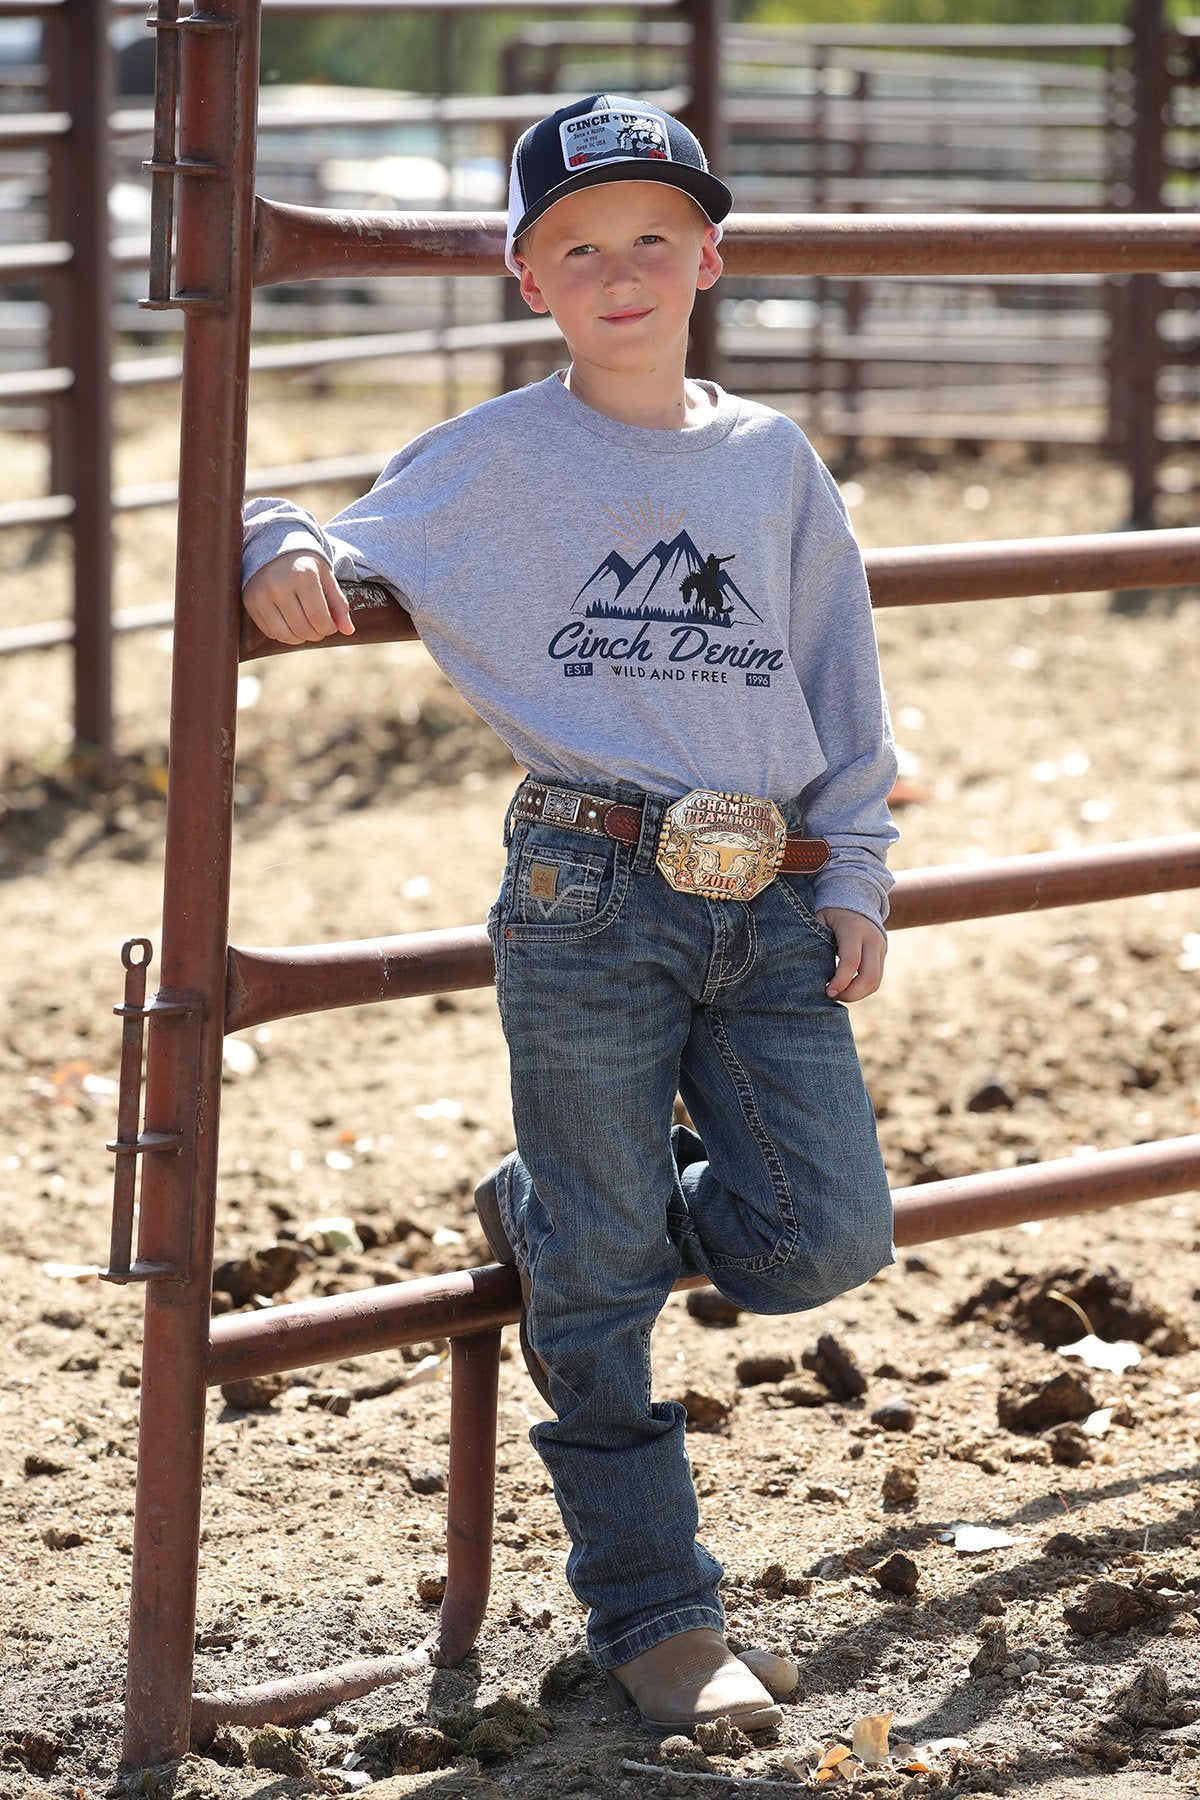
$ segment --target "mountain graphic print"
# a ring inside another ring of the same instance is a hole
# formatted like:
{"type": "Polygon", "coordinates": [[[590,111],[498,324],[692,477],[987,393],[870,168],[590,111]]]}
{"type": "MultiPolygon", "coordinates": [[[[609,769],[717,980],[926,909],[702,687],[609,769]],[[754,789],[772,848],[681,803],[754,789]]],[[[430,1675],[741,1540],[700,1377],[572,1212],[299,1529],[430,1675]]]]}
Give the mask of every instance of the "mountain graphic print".
{"type": "Polygon", "coordinates": [[[692,621],[726,627],[745,620],[745,612],[761,623],[761,615],[749,602],[726,565],[734,561],[733,555],[701,554],[688,532],[682,529],[667,541],[660,537],[635,564],[617,550],[608,554],[583,584],[571,606],[572,613],[590,618],[620,618],[633,620],[692,621]]]}

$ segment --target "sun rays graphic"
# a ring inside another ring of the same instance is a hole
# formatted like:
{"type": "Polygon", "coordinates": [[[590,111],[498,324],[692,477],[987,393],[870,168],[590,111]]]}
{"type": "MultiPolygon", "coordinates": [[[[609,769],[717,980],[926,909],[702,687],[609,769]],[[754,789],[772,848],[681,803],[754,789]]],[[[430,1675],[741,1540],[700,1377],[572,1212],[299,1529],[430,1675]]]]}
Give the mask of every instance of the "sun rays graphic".
{"type": "Polygon", "coordinates": [[[623,513],[607,506],[603,508],[610,529],[624,550],[633,555],[643,551],[656,542],[669,543],[677,533],[686,515],[686,509],[672,517],[661,502],[656,509],[648,494],[633,502],[622,501],[623,513]]]}

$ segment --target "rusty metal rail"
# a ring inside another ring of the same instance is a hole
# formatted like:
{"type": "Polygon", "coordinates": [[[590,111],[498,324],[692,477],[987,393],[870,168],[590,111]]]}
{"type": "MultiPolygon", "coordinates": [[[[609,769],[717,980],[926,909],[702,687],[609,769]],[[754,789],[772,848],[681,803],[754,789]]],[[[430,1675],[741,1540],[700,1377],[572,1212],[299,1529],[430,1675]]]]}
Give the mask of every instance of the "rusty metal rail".
{"type": "MultiPolygon", "coordinates": [[[[257,16],[254,0],[208,0],[199,28],[171,19],[172,0],[160,0],[165,33],[190,32],[180,71],[178,141],[171,141],[179,262],[166,296],[185,312],[182,452],[161,986],[149,1006],[141,996],[142,951],[131,951],[126,1098],[121,1107],[115,1278],[147,1281],[124,1756],[133,1765],[178,1756],[220,1718],[292,1718],[396,1675],[397,1658],[219,1697],[191,1695],[207,1384],[240,1370],[277,1369],[437,1334],[452,1338],[448,1585],[429,1656],[451,1662],[466,1654],[482,1619],[489,1583],[499,1332],[518,1304],[512,1273],[496,1267],[211,1322],[222,1038],[231,1024],[487,979],[490,957],[479,930],[293,951],[238,950],[227,942],[238,661],[255,647],[240,642],[240,554],[252,281],[345,272],[394,272],[399,254],[434,272],[492,273],[499,263],[496,220],[396,222],[258,205],[258,265],[253,258],[257,16]],[[135,1029],[148,1027],[144,1119],[132,1097],[135,1029]],[[136,1259],[126,1238],[132,1210],[127,1167],[141,1144],[141,1186],[136,1259]]],[[[1200,220],[1150,217],[1127,220],[770,219],[735,222],[729,252],[746,267],[886,270],[1151,269],[1200,266],[1200,220]]],[[[1200,1181],[1200,1140],[1193,1138],[939,1184],[896,1195],[898,1238],[906,1242],[1177,1192],[1200,1181]]],[[[908,925],[1196,883],[1200,867],[1195,837],[963,869],[916,871],[897,886],[895,921],[908,925]]],[[[939,567],[896,551],[873,568],[876,595],[911,601],[1020,591],[1023,578],[1043,589],[1159,567],[1163,580],[1185,581],[1195,571],[1195,534],[1163,534],[1139,564],[1120,541],[1048,554],[1071,574],[1056,582],[1042,545],[1022,575],[999,547],[963,546],[939,567]]],[[[393,638],[412,628],[385,593],[358,615],[393,638]]]]}
{"type": "MultiPolygon", "coordinates": [[[[1038,594],[1200,586],[1200,527],[1167,530],[1101,534],[880,549],[864,553],[873,605],[878,608],[1023,597],[1038,594]]],[[[374,584],[345,584],[355,636],[302,645],[284,645],[268,638],[243,616],[239,656],[246,661],[301,651],[416,639],[416,628],[397,598],[374,584]]]]}
{"type": "Polygon", "coordinates": [[[928,546],[878,551],[866,554],[873,604],[878,607],[1076,592],[1200,585],[1200,531],[1179,529],[928,546]]]}
{"type": "MultiPolygon", "coordinates": [[[[961,602],[1049,593],[1074,593],[1200,586],[1200,527],[1180,529],[883,549],[865,553],[875,607],[961,602]]],[[[356,644],[412,640],[417,634],[410,617],[397,603],[359,594],[349,583],[349,597],[356,636],[321,645],[286,646],[267,639],[245,618],[242,625],[240,654],[243,661],[288,654],[301,649],[352,647],[356,644]]],[[[377,453],[258,470],[246,479],[245,494],[283,492],[309,481],[371,483],[385,460],[377,453]]],[[[67,620],[0,630],[0,654],[43,648],[71,641],[73,627],[67,620]]],[[[0,506],[0,523],[48,523],[70,516],[71,501],[61,496],[0,506]]],[[[172,605],[166,603],[119,610],[112,616],[113,633],[171,626],[172,605]]],[[[165,482],[114,491],[114,510],[176,503],[179,483],[165,482]]]]}
{"type": "MultiPolygon", "coordinates": [[[[792,215],[735,215],[726,223],[721,252],[730,274],[855,276],[1128,273],[1200,270],[1200,217],[1156,214],[865,215],[829,213],[799,220],[792,215]]],[[[330,211],[259,199],[256,206],[254,272],[255,286],[306,279],[435,274],[503,275],[504,220],[501,214],[440,213],[414,217],[393,213],[330,211]]]]}
{"type": "MultiPolygon", "coordinates": [[[[500,1328],[519,1318],[520,1290],[515,1270],[496,1265],[306,1301],[267,1311],[214,1319],[207,1380],[212,1385],[420,1343],[436,1335],[454,1338],[500,1328]]],[[[1200,1187],[1200,1134],[1159,1142],[926,1183],[893,1192],[895,1243],[902,1248],[968,1234],[1002,1230],[1024,1222],[1103,1210],[1200,1187]]],[[[678,1288],[705,1285],[699,1276],[679,1281],[678,1288]]]]}
{"type": "MultiPolygon", "coordinates": [[[[495,977],[491,947],[483,926],[414,933],[385,938],[272,949],[229,946],[225,1030],[235,1033],[285,1016],[490,985],[495,977]]],[[[1200,833],[1097,846],[1084,850],[1045,853],[912,870],[898,875],[891,897],[890,929],[900,929],[1200,887],[1200,837],[1200,833]]]]}

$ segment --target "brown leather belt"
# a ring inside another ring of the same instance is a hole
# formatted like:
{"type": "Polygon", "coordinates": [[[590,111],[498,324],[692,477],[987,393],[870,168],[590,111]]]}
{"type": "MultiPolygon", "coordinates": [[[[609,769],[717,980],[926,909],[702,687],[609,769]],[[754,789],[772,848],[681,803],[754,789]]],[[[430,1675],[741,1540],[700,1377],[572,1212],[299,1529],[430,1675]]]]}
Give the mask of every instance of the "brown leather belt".
{"type": "MultiPolygon", "coordinates": [[[[518,822],[543,823],[632,846],[639,842],[643,825],[643,807],[637,804],[607,800],[601,797],[526,780],[518,790],[513,803],[511,818],[518,822]]],[[[772,873],[813,873],[823,867],[830,857],[830,846],[824,839],[805,837],[798,833],[786,833],[772,873]]],[[[712,796],[731,799],[734,805],[765,807],[770,804],[738,796],[712,796]]],[[[729,897],[741,897],[731,888],[729,897]]]]}

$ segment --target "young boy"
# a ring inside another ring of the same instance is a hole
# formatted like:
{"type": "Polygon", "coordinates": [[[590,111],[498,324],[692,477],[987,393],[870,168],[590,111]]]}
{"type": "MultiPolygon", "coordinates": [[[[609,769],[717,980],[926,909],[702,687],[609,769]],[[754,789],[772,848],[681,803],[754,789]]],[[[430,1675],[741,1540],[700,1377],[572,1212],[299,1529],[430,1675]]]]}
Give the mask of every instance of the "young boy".
{"type": "Polygon", "coordinates": [[[684,376],[689,312],[720,275],[719,231],[732,199],[683,125],[645,102],[601,94],[561,110],[524,133],[513,157],[506,258],[532,311],[552,314],[571,352],[568,369],[426,432],[391,461],[372,491],[322,528],[292,504],[268,499],[247,508],[245,607],[268,635],[293,644],[353,630],[337,577],[376,577],[395,587],[440,667],[530,772],[508,811],[508,868],[489,922],[510,1061],[517,1150],[481,1185],[476,1201],[493,1253],[521,1271],[525,1361],[556,1418],[533,1429],[571,1541],[567,1576],[588,1613],[589,1649],[654,1727],[677,1730],[725,1714],[747,1730],[779,1723],[773,1697],[724,1644],[719,1565],[700,1543],[681,1404],[650,1399],[650,1329],[681,1270],[699,1271],[740,1307],[768,1314],[810,1309],[867,1280],[892,1257],[889,1193],[845,1008],[880,985],[894,760],[862,566],[835,484],[797,427],[781,415],[684,376]],[[671,1125],[678,1090],[697,1129],[671,1125]]]}

